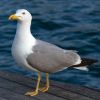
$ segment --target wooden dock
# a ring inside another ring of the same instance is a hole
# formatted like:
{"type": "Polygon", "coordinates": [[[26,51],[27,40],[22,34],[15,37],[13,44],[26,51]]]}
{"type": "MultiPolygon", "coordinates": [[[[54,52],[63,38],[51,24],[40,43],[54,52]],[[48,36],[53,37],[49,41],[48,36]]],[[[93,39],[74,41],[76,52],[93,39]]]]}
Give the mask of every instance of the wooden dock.
{"type": "MultiPolygon", "coordinates": [[[[51,82],[51,86],[48,92],[44,93],[40,93],[36,96],[32,97],[26,96],[23,94],[28,91],[33,89],[35,87],[36,81],[37,80],[26,77],[22,75],[12,73],[4,71],[0,71],[0,100],[100,100],[100,90],[93,89],[79,86],[77,85],[68,84],[52,81],[51,82]]],[[[43,81],[42,83],[44,84],[43,81]]]]}

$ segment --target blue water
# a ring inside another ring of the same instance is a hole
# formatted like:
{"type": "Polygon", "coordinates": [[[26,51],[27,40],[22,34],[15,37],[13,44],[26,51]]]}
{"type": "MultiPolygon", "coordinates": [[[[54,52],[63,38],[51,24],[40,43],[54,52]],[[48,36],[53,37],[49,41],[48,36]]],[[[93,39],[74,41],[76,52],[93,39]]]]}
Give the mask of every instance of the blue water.
{"type": "MultiPolygon", "coordinates": [[[[100,61],[100,0],[1,0],[0,3],[0,69],[3,70],[7,70],[11,72],[18,73],[31,77],[35,78],[37,74],[35,72],[31,72],[24,69],[23,69],[17,65],[15,63],[11,55],[11,49],[12,41],[13,41],[16,29],[16,22],[12,22],[8,20],[8,16],[13,13],[18,9],[23,8],[28,10],[32,13],[33,19],[32,23],[32,27],[31,27],[33,35],[37,38],[57,45],[65,49],[73,49],[79,51],[78,53],[83,57],[87,57],[97,59],[100,61]]],[[[88,72],[78,70],[74,69],[67,69],[61,72],[56,73],[50,75],[50,79],[69,83],[78,84],[85,86],[96,88],[100,88],[100,62],[89,67],[90,71],[88,72]]]]}

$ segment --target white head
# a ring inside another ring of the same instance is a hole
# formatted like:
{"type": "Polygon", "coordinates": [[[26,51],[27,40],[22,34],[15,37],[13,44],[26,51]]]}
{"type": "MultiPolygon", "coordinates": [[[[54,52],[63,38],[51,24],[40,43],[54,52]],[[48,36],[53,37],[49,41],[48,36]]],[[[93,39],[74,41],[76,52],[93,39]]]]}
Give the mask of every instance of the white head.
{"type": "Polygon", "coordinates": [[[8,18],[11,20],[16,20],[22,22],[31,21],[32,20],[32,16],[27,10],[23,9],[18,9],[20,10],[17,10],[15,14],[12,15],[8,18]]]}

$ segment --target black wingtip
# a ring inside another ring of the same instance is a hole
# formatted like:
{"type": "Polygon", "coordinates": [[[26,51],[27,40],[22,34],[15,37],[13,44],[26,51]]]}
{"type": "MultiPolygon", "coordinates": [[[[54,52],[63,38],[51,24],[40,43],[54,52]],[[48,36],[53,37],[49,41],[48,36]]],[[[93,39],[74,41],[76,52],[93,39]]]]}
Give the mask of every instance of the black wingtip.
{"type": "Polygon", "coordinates": [[[91,65],[97,62],[99,62],[95,59],[86,58],[82,58],[81,57],[82,61],[81,63],[77,65],[73,65],[72,67],[77,67],[84,66],[91,65]]]}

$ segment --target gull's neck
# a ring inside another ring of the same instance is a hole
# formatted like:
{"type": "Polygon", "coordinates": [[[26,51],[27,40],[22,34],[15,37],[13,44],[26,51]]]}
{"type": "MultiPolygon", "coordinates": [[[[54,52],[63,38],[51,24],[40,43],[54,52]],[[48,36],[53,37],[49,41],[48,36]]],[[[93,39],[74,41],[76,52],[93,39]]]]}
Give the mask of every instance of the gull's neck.
{"type": "Polygon", "coordinates": [[[32,32],[30,30],[31,24],[31,22],[18,22],[17,24],[17,28],[16,32],[17,34],[21,34],[23,32],[27,34],[28,32],[28,34],[32,32]]]}
{"type": "Polygon", "coordinates": [[[26,41],[29,42],[30,40],[34,41],[33,40],[35,41],[35,38],[32,36],[30,28],[31,26],[31,21],[27,21],[29,22],[18,22],[17,24],[17,28],[15,38],[16,39],[19,41],[24,41],[22,42],[26,41]]]}

